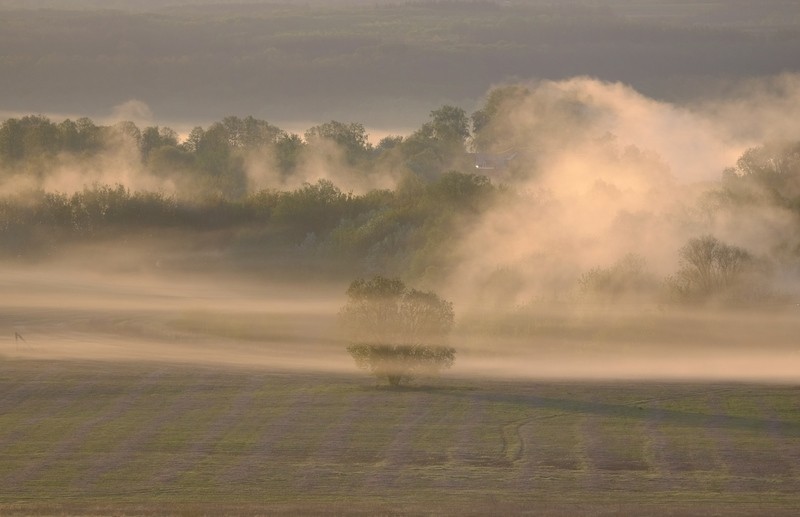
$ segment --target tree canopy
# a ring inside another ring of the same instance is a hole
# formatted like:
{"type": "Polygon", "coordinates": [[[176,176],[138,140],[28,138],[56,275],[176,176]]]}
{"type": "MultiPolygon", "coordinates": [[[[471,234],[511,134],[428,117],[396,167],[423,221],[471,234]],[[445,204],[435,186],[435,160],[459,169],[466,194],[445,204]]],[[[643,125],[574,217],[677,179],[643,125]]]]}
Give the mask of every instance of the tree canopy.
{"type": "Polygon", "coordinates": [[[340,321],[351,343],[347,348],[359,368],[366,370],[378,378],[386,378],[392,387],[423,374],[434,374],[453,365],[456,350],[443,344],[454,323],[454,313],[452,303],[442,299],[434,293],[410,289],[400,280],[377,276],[369,280],[360,279],[353,282],[347,290],[348,300],[339,313],[340,321]]]}

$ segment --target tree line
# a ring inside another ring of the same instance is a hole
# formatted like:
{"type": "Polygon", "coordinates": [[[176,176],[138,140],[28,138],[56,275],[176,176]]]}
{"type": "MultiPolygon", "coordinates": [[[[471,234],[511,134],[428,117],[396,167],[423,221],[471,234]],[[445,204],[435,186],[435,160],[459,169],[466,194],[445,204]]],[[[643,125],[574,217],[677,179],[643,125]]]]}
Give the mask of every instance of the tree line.
{"type": "MultiPolygon", "coordinates": [[[[300,269],[311,263],[323,270],[360,276],[376,274],[434,282],[447,276],[453,264],[451,251],[490,208],[528,200],[525,188],[477,174],[470,150],[497,154],[507,146],[521,145],[529,135],[511,133],[503,120],[528,93],[524,87],[510,86],[493,89],[482,108],[469,117],[463,109],[447,105],[431,112],[429,120],[408,136],[390,136],[372,146],[362,124],[332,121],[309,128],[302,137],[255,118],[227,117],[207,127],[195,127],[183,142],[171,128],[152,126],[141,129],[129,121],[103,127],[86,118],[58,122],[34,115],[7,119],[0,126],[0,180],[11,183],[18,177],[46,177],[60,160],[87,160],[122,147],[134,150],[137,163],[147,174],[194,186],[196,190],[168,192],[131,189],[118,184],[94,184],[71,194],[35,188],[0,195],[0,254],[7,258],[55,255],[65,244],[172,230],[226,233],[223,246],[231,256],[248,257],[250,262],[300,269]],[[254,153],[270,161],[279,174],[290,180],[311,155],[336,164],[348,173],[367,180],[393,171],[398,174],[395,186],[354,193],[325,178],[290,188],[248,188],[245,163],[254,153]]],[[[661,279],[635,251],[612,264],[592,268],[575,277],[574,290],[581,298],[611,304],[634,296],[688,303],[764,304],[782,299],[774,287],[777,274],[796,274],[800,250],[796,235],[786,235],[767,257],[709,234],[693,236],[677,249],[678,269],[661,279]]],[[[800,218],[800,142],[770,142],[747,150],[702,197],[703,209],[717,213],[778,208],[789,217],[800,218]]],[[[530,164],[511,162],[505,174],[530,174],[530,164]]],[[[565,112],[580,118],[582,111],[566,106],[565,112]]]]}
{"type": "Polygon", "coordinates": [[[263,120],[252,117],[229,116],[206,127],[195,127],[182,142],[175,131],[168,127],[151,126],[140,128],[130,120],[108,125],[97,125],[90,118],[67,119],[57,123],[44,116],[33,115],[5,120],[0,127],[0,173],[6,177],[19,173],[42,177],[48,174],[54,162],[67,156],[86,159],[127,146],[136,150],[142,167],[153,175],[164,178],[172,177],[184,188],[183,196],[190,193],[238,198],[245,196],[249,190],[245,159],[254,153],[260,153],[261,158],[270,161],[270,168],[282,179],[288,178],[307,160],[314,156],[339,163],[363,177],[395,167],[430,179],[446,169],[469,169],[470,161],[465,145],[470,134],[469,118],[463,109],[447,105],[431,112],[430,119],[408,137],[388,136],[375,145],[370,144],[364,124],[334,120],[309,128],[303,136],[285,131],[263,120]]]}

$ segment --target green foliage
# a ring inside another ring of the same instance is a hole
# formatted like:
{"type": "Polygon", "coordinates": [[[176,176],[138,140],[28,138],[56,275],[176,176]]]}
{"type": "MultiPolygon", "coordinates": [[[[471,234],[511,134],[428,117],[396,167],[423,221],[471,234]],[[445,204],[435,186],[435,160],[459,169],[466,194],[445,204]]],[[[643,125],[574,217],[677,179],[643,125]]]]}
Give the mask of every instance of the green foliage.
{"type": "Polygon", "coordinates": [[[800,142],[775,142],[748,149],[738,160],[735,167],[724,170],[721,195],[731,204],[777,204],[796,209],[800,208],[800,142]]]}
{"type": "MultiPolygon", "coordinates": [[[[368,144],[364,125],[330,122],[308,129],[309,143],[262,120],[229,116],[207,128],[196,127],[182,144],[171,128],[152,126],[140,130],[132,121],[102,127],[85,118],[54,123],[41,115],[7,119],[0,126],[0,157],[3,173],[34,181],[45,177],[49,170],[120,149],[137,161],[135,150],[139,149],[141,160],[133,168],[178,186],[176,195],[130,191],[121,185],[92,185],[72,194],[37,191],[0,197],[0,240],[5,256],[54,250],[71,239],[103,238],[129,232],[180,226],[200,231],[225,230],[230,248],[261,264],[277,260],[293,268],[313,267],[351,276],[379,274],[435,282],[441,279],[453,262],[452,251],[486,211],[519,195],[510,187],[494,184],[487,177],[444,166],[467,158],[468,119],[462,109],[446,105],[430,113],[430,120],[408,137],[387,137],[374,149],[368,144]],[[359,195],[343,192],[334,182],[323,180],[291,190],[267,190],[249,193],[245,165],[265,159],[267,167],[276,163],[279,175],[289,182],[307,152],[329,152],[333,145],[340,147],[352,162],[350,168],[366,174],[387,168],[406,173],[394,190],[377,190],[359,195]]],[[[665,283],[676,300],[697,302],[715,300],[745,303],[770,299],[768,267],[742,249],[725,245],[710,237],[691,241],[680,251],[680,269],[665,283]]],[[[780,207],[782,216],[800,215],[800,150],[797,143],[766,144],[746,151],[711,195],[715,209],[739,210],[748,206],[780,207]]],[[[577,280],[581,295],[604,301],[616,301],[635,293],[652,293],[653,281],[640,258],[631,254],[610,267],[590,269],[577,280]]],[[[504,127],[495,123],[532,98],[524,87],[510,86],[491,91],[483,108],[473,116],[476,140],[491,148],[504,142],[504,127]]],[[[798,247],[794,234],[776,243],[783,271],[795,267],[798,247]]],[[[566,96],[556,108],[568,116],[583,117],[580,100],[566,96]]],[[[490,278],[489,283],[513,288],[530,276],[522,268],[501,282],[490,278]]],[[[536,120],[513,139],[545,134],[536,120]]]]}
{"type": "Polygon", "coordinates": [[[290,175],[296,168],[305,146],[303,140],[296,134],[283,133],[277,140],[275,144],[275,153],[277,166],[284,176],[290,175]]]}
{"type": "Polygon", "coordinates": [[[224,173],[228,167],[232,155],[228,132],[223,124],[218,122],[213,124],[206,130],[202,134],[202,136],[196,144],[196,150],[197,162],[201,169],[214,175],[218,176],[224,173]]]}
{"type": "Polygon", "coordinates": [[[451,209],[460,208],[465,211],[479,211],[493,201],[497,189],[492,184],[488,177],[469,173],[462,173],[455,171],[450,171],[442,175],[439,180],[431,184],[428,189],[429,195],[435,204],[443,203],[451,209]]]}
{"type": "Polygon", "coordinates": [[[471,119],[474,136],[473,145],[477,152],[491,152],[496,153],[505,151],[517,143],[514,135],[509,133],[505,123],[511,115],[530,94],[529,89],[521,85],[509,85],[493,88],[487,95],[483,107],[472,114],[471,119]]]}
{"type": "MultiPolygon", "coordinates": [[[[141,137],[138,138],[143,160],[147,160],[152,151],[163,147],[176,148],[178,144],[178,140],[177,133],[170,128],[166,127],[151,126],[144,129],[141,133],[141,137]]],[[[136,131],[136,126],[131,123],[129,127],[131,132],[136,131]]]]}
{"type": "Polygon", "coordinates": [[[450,259],[450,244],[455,243],[473,220],[509,192],[492,184],[487,177],[450,171],[444,174],[437,180],[429,183],[413,175],[405,179],[395,191],[377,191],[354,200],[358,206],[331,232],[329,241],[333,250],[360,266],[358,270],[371,273],[402,274],[412,278],[420,278],[434,271],[442,271],[450,259]]]}
{"type": "MultiPolygon", "coordinates": [[[[101,151],[114,133],[123,133],[129,128],[123,124],[111,127],[97,127],[89,118],[81,118],[74,122],[68,118],[57,125],[44,116],[30,115],[19,118],[9,118],[0,125],[0,161],[9,164],[52,158],[60,152],[90,154],[101,151]]],[[[139,137],[138,130],[133,125],[136,141],[139,137]]]]}
{"type": "Polygon", "coordinates": [[[62,140],[58,125],[53,124],[47,117],[31,115],[18,119],[12,118],[5,121],[0,128],[0,157],[5,161],[11,162],[27,158],[31,159],[43,155],[52,155],[60,151],[67,134],[62,140]]]}
{"type": "Polygon", "coordinates": [[[243,119],[235,116],[227,116],[222,120],[221,125],[227,137],[229,147],[239,149],[253,150],[274,144],[286,133],[279,128],[272,125],[265,121],[249,116],[243,119]]]}
{"type": "Polygon", "coordinates": [[[404,140],[403,136],[394,136],[390,135],[385,137],[380,140],[375,150],[380,153],[393,149],[400,145],[404,140]]]}
{"type": "Polygon", "coordinates": [[[463,109],[449,105],[444,105],[430,113],[433,137],[446,145],[463,146],[466,140],[470,136],[469,123],[466,113],[463,109]]]}
{"type": "Polygon", "coordinates": [[[430,113],[431,120],[425,123],[411,135],[396,145],[404,159],[406,166],[417,175],[430,180],[435,179],[445,171],[449,169],[465,170],[471,167],[465,147],[466,140],[469,136],[469,120],[463,109],[452,106],[446,105],[430,113]]]}
{"type": "Polygon", "coordinates": [[[367,158],[372,148],[368,141],[368,136],[363,125],[359,123],[343,123],[334,120],[308,129],[305,133],[305,141],[312,146],[318,145],[322,141],[329,141],[341,148],[345,155],[346,161],[351,165],[357,164],[367,158]]]}
{"type": "Polygon", "coordinates": [[[437,346],[407,345],[382,345],[354,344],[347,348],[358,367],[369,372],[379,378],[386,378],[390,386],[397,386],[422,375],[433,375],[444,369],[452,366],[455,359],[455,350],[449,347],[437,346]]]}
{"type": "Polygon", "coordinates": [[[291,227],[295,235],[300,235],[304,237],[309,233],[326,233],[336,226],[342,218],[346,216],[352,205],[352,196],[344,193],[330,181],[323,179],[314,184],[307,183],[297,190],[280,194],[272,213],[274,220],[278,223],[291,227]]]}
{"type": "Polygon", "coordinates": [[[709,234],[698,238],[692,238],[679,251],[679,270],[667,279],[667,284],[676,300],[687,302],[705,302],[714,301],[726,303],[740,304],[756,303],[774,299],[775,295],[771,291],[766,273],[762,265],[745,249],[724,243],[709,234]]]}
{"type": "Polygon", "coordinates": [[[408,289],[401,280],[377,276],[369,280],[360,279],[353,282],[347,290],[348,301],[340,311],[339,318],[351,344],[348,348],[358,367],[367,371],[379,378],[386,378],[393,387],[422,374],[434,374],[453,365],[455,357],[455,349],[441,344],[453,327],[454,315],[452,303],[442,299],[434,293],[408,289]]]}
{"type": "Polygon", "coordinates": [[[654,293],[657,283],[654,276],[648,272],[645,259],[637,254],[629,253],[609,268],[594,268],[582,274],[578,280],[579,289],[581,294],[590,299],[609,302],[618,300],[627,297],[637,297],[654,293]]]}

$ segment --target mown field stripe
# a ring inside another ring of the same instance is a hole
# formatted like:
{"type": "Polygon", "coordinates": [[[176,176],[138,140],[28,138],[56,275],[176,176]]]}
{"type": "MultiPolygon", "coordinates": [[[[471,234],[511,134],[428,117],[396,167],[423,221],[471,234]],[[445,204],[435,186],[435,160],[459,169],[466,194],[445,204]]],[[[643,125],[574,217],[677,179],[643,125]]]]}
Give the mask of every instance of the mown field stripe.
{"type": "Polygon", "coordinates": [[[583,487],[591,491],[597,491],[604,489],[603,477],[600,471],[597,459],[595,458],[597,449],[606,446],[601,441],[596,431],[601,417],[594,414],[584,415],[580,427],[580,443],[578,456],[582,466],[582,483],[583,487]]]}
{"type": "Polygon", "coordinates": [[[342,488],[341,484],[347,481],[352,484],[352,478],[346,470],[356,468],[356,464],[351,458],[352,450],[358,445],[354,441],[354,433],[357,422],[374,413],[377,407],[378,397],[363,395],[347,398],[347,408],[336,423],[327,429],[321,438],[319,446],[315,452],[310,454],[310,461],[302,469],[302,476],[295,480],[294,486],[300,493],[317,492],[321,490],[332,492],[342,488]]]}
{"type": "Polygon", "coordinates": [[[727,478],[727,489],[734,491],[741,491],[744,487],[739,477],[742,472],[736,472],[737,466],[737,456],[743,452],[735,447],[731,436],[723,422],[728,416],[722,408],[722,400],[718,394],[714,393],[710,397],[708,401],[709,407],[712,412],[709,419],[709,424],[707,428],[708,433],[716,443],[716,451],[720,461],[721,466],[727,478]]]}
{"type": "Polygon", "coordinates": [[[199,439],[193,442],[189,450],[165,466],[155,477],[159,484],[172,484],[184,473],[188,471],[198,464],[211,453],[215,445],[230,428],[232,423],[237,422],[252,406],[256,390],[263,382],[263,376],[258,374],[251,376],[246,384],[225,412],[216,418],[206,430],[205,434],[199,439]]]}
{"type": "MultiPolygon", "coordinates": [[[[503,402],[517,404],[528,404],[543,409],[557,410],[566,413],[572,413],[602,417],[613,414],[615,418],[626,418],[643,421],[647,418],[646,412],[641,410],[634,404],[625,404],[605,402],[599,400],[585,401],[566,398],[559,398],[518,394],[485,393],[480,395],[493,402],[503,402]]],[[[700,412],[690,412],[672,409],[662,409],[663,418],[672,423],[703,428],[708,424],[709,414],[700,412]]],[[[715,417],[715,423],[718,427],[731,428],[750,428],[754,426],[765,424],[765,419],[755,416],[741,416],[717,413],[715,417]]],[[[800,433],[800,422],[784,422],[786,428],[800,433]]],[[[730,388],[716,390],[715,392],[728,391],[730,388]]]]}
{"type": "Polygon", "coordinates": [[[773,408],[764,408],[769,423],[767,427],[767,434],[772,441],[776,451],[780,454],[781,461],[785,469],[784,475],[780,477],[783,485],[782,490],[788,492],[795,493],[800,490],[800,433],[790,433],[786,431],[784,426],[778,415],[773,408]]]}
{"type": "MultiPolygon", "coordinates": [[[[729,476],[729,489],[736,491],[740,491],[747,487],[751,489],[763,487],[765,489],[774,487],[773,479],[777,476],[784,477],[792,472],[783,455],[783,451],[778,451],[775,445],[774,434],[769,428],[776,429],[776,425],[764,413],[759,404],[749,410],[763,416],[759,424],[750,428],[732,429],[715,425],[717,418],[724,414],[723,401],[715,395],[709,402],[715,414],[710,428],[715,438],[720,443],[720,455],[729,476]],[[756,443],[754,439],[757,435],[762,437],[756,443]]],[[[742,400],[734,400],[738,404],[742,400]]]]}
{"type": "Polygon", "coordinates": [[[0,396],[0,412],[5,413],[9,412],[17,408],[35,395],[41,388],[44,380],[51,377],[56,370],[55,365],[50,364],[42,370],[38,371],[36,375],[30,378],[22,379],[17,379],[19,383],[15,386],[8,388],[8,384],[4,382],[2,387],[3,391],[2,396],[0,396]]]}
{"type": "Polygon", "coordinates": [[[651,470],[656,475],[655,486],[661,491],[670,491],[676,489],[675,472],[670,460],[670,449],[667,437],[664,432],[665,420],[664,412],[660,407],[660,402],[653,402],[647,412],[647,420],[644,427],[647,442],[647,448],[645,455],[651,470]]]}
{"type": "Polygon", "coordinates": [[[147,388],[154,384],[163,374],[164,370],[157,370],[146,375],[129,391],[118,398],[112,407],[101,414],[89,419],[82,424],[69,435],[64,438],[46,455],[30,463],[24,468],[7,476],[3,483],[6,488],[12,490],[17,490],[26,483],[34,479],[51,466],[62,462],[76,450],[92,430],[128,411],[147,388]]]}
{"type": "Polygon", "coordinates": [[[30,417],[10,430],[4,435],[0,436],[0,451],[22,440],[24,440],[30,429],[51,418],[60,411],[64,412],[73,404],[80,400],[96,383],[92,380],[85,380],[78,384],[69,386],[60,391],[60,395],[48,404],[34,416],[30,417]]]}
{"type": "Polygon", "coordinates": [[[451,460],[457,464],[465,464],[474,463],[476,457],[474,444],[476,440],[476,429],[480,428],[485,422],[487,410],[489,402],[483,398],[477,398],[471,395],[468,399],[468,408],[464,415],[463,420],[459,426],[455,445],[454,449],[450,451],[451,460]]]}
{"type": "Polygon", "coordinates": [[[430,397],[417,394],[409,397],[406,415],[402,418],[402,423],[397,429],[383,455],[383,464],[370,474],[365,483],[366,487],[386,489],[396,486],[398,479],[402,473],[403,468],[413,451],[411,436],[415,431],[426,419],[430,413],[430,397]]]}
{"type": "Polygon", "coordinates": [[[98,484],[102,477],[112,472],[125,470],[128,465],[132,463],[135,457],[143,453],[144,446],[151,441],[172,421],[193,408],[200,407],[199,402],[191,391],[186,391],[173,400],[170,404],[154,415],[146,422],[131,436],[119,444],[115,450],[96,459],[90,466],[73,484],[73,488],[82,492],[89,492],[98,484]]]}
{"type": "Polygon", "coordinates": [[[226,468],[216,476],[217,483],[226,486],[252,480],[255,474],[271,464],[277,466],[274,462],[273,450],[277,443],[289,434],[304,418],[308,418],[308,407],[314,397],[305,391],[292,395],[287,405],[280,414],[275,416],[266,423],[258,439],[249,450],[237,463],[226,468]]]}
{"type": "Polygon", "coordinates": [[[377,405],[378,397],[362,395],[348,399],[348,406],[335,425],[331,426],[322,438],[318,451],[313,455],[315,463],[325,465],[336,464],[347,462],[347,456],[353,444],[353,430],[356,422],[365,416],[373,413],[377,405]]]}

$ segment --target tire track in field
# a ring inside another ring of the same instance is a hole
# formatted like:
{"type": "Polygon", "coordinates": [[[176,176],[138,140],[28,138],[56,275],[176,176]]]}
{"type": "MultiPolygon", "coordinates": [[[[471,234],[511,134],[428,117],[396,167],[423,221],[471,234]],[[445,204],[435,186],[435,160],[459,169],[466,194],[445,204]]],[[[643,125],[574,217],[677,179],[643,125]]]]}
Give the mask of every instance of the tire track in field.
{"type": "Polygon", "coordinates": [[[101,414],[86,421],[57,444],[55,448],[48,455],[30,463],[24,468],[6,477],[4,483],[5,487],[13,491],[42,474],[44,470],[64,460],[75,453],[90,432],[101,425],[114,419],[123,414],[131,408],[148,387],[152,386],[163,374],[163,370],[158,370],[148,374],[131,390],[117,399],[113,406],[101,414]]]}
{"type": "Polygon", "coordinates": [[[228,468],[216,477],[217,482],[224,485],[228,485],[248,480],[261,469],[275,459],[271,457],[275,446],[279,442],[306,419],[313,416],[309,410],[310,403],[315,399],[311,394],[303,392],[293,395],[282,414],[267,422],[257,441],[246,455],[236,464],[228,468]]]}
{"type": "Polygon", "coordinates": [[[518,471],[516,481],[517,487],[521,489],[530,489],[534,488],[537,469],[537,459],[534,445],[537,434],[537,430],[534,424],[534,419],[530,418],[520,423],[516,428],[516,432],[520,443],[517,461],[518,465],[518,471]]]}
{"type": "MultiPolygon", "coordinates": [[[[187,390],[151,418],[140,428],[138,432],[120,443],[115,450],[95,460],[85,473],[73,484],[73,488],[83,492],[89,490],[97,484],[101,477],[111,472],[120,470],[131,463],[142,450],[146,444],[152,440],[170,423],[189,411],[203,407],[203,402],[197,398],[191,390],[187,390]]],[[[157,480],[160,485],[164,480],[157,480]]]]}
{"type": "Polygon", "coordinates": [[[426,398],[416,396],[410,403],[411,407],[407,412],[402,424],[397,430],[384,455],[383,466],[366,479],[365,485],[369,488],[378,490],[396,486],[404,466],[413,455],[413,448],[411,444],[411,438],[414,432],[430,413],[430,405],[426,403],[426,398]]]}
{"type": "Polygon", "coordinates": [[[230,428],[232,424],[240,420],[253,403],[257,389],[263,382],[263,375],[252,375],[243,389],[235,398],[228,409],[208,427],[203,437],[193,443],[189,451],[173,461],[164,469],[154,477],[158,484],[171,484],[183,474],[198,464],[209,454],[220,439],[230,428]]]}

